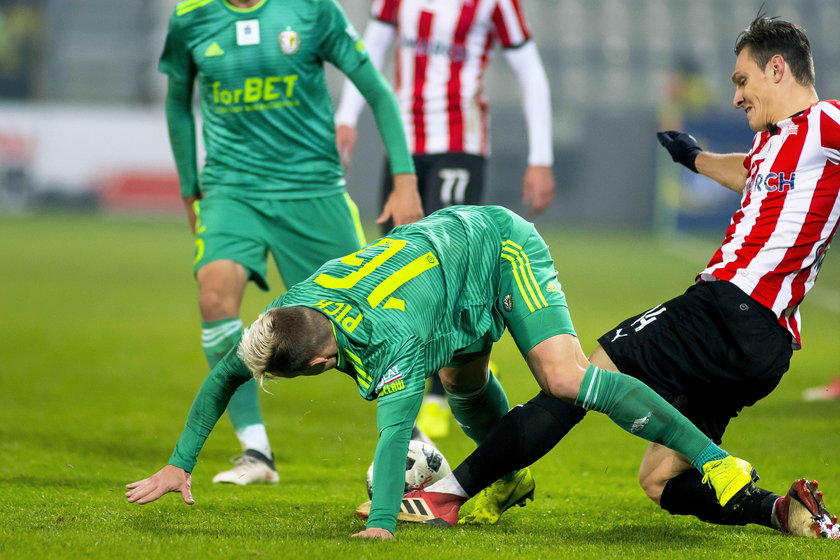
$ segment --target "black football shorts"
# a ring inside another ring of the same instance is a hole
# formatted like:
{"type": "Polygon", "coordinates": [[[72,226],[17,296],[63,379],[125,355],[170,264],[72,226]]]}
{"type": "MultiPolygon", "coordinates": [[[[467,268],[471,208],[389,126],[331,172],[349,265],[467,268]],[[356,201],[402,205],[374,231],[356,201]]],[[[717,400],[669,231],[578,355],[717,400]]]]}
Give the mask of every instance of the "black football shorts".
{"type": "Polygon", "coordinates": [[[752,299],[734,284],[724,281],[699,281],[682,295],[626,320],[599,338],[599,342],[620,371],[644,382],[679,410],[715,442],[719,444],[727,425],[745,406],[749,406],[766,396],[775,388],[788,368],[792,352],[792,336],[778,322],[772,311],[752,299]]]}

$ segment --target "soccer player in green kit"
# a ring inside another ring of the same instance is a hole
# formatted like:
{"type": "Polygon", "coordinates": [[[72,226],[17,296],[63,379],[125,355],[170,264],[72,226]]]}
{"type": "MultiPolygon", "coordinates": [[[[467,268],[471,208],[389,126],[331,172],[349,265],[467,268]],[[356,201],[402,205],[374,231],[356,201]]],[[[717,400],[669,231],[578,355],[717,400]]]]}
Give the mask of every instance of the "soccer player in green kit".
{"type": "Polygon", "coordinates": [[[355,537],[392,539],[401,505],[406,454],[411,430],[423,399],[425,378],[439,371],[455,418],[469,437],[480,443],[509,407],[503,389],[488,370],[490,349],[507,327],[543,392],[604,413],[625,430],[683,453],[709,479],[721,504],[734,504],[753,487],[754,472],[750,464],[727,454],[646,385],[629,376],[597,368],[588,362],[578,341],[548,248],[531,223],[500,207],[455,206],[434,213],[421,221],[397,228],[361,250],[325,263],[315,274],[272,302],[261,316],[245,331],[237,350],[231,350],[205,380],[191,408],[185,428],[167,466],[149,478],[127,485],[129,502],[148,503],[171,491],[180,492],[186,503],[193,504],[190,475],[203,444],[236,387],[250,378],[312,376],[334,368],[350,376],[363,399],[377,400],[378,442],[374,458],[373,495],[366,528],[355,537]]]}
{"type": "MultiPolygon", "coordinates": [[[[386,81],[370,62],[364,47],[335,0],[187,0],[178,4],[171,18],[159,69],[169,76],[166,111],[169,133],[189,222],[196,236],[194,268],[198,284],[204,354],[212,367],[235,343],[241,334],[240,303],[249,279],[266,291],[266,256],[270,252],[287,287],[302,281],[327,260],[359,249],[364,243],[356,207],[347,193],[334,135],[333,110],[324,75],[324,60],[334,64],[360,88],[374,113],[393,168],[396,188],[379,218],[405,224],[423,216],[412,164],[396,103],[386,81]],[[199,84],[204,146],[208,155],[200,175],[197,171],[196,131],[193,110],[193,86],[199,84]]],[[[244,452],[233,469],[219,473],[213,481],[241,484],[278,481],[254,383],[246,383],[231,399],[228,412],[244,452]]]]}

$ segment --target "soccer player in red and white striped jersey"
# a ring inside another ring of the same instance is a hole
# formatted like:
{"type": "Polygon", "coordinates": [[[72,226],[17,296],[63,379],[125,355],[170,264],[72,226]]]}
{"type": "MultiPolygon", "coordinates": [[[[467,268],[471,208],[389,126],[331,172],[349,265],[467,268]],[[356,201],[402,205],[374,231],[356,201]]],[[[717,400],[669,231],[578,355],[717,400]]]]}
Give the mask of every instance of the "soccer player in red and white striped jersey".
{"type": "MultiPolygon", "coordinates": [[[[800,26],[760,14],[737,39],[733,105],[744,112],[756,137],[748,154],[716,154],[703,151],[689,134],[676,131],[658,132],[659,140],[677,162],[743,194],[721,246],[687,292],[624,321],[602,336],[589,361],[599,367],[621,372],[641,380],[675,406],[717,444],[731,419],[772,392],[788,369],[793,350],[802,346],[799,305],[815,280],[840,219],[840,101],[819,101],[814,85],[815,80],[809,40],[800,26]]],[[[500,477],[537,461],[582,419],[586,411],[541,393],[526,404],[514,408],[497,423],[491,435],[449,476],[425,489],[423,498],[431,512],[476,495],[473,511],[461,523],[495,523],[507,508],[524,503],[534,489],[500,477]]],[[[672,515],[693,515],[707,522],[730,525],[760,524],[788,534],[814,538],[840,539],[840,526],[826,510],[816,482],[799,478],[784,496],[757,487],[734,509],[724,509],[684,457],[653,443],[642,458],[639,480],[647,495],[672,515]]]]}
{"type": "MultiPolygon", "coordinates": [[[[396,39],[394,88],[397,95],[411,152],[415,157],[424,209],[430,212],[452,204],[481,203],[484,163],[491,150],[488,132],[488,106],[484,93],[483,78],[495,44],[499,44],[516,76],[522,94],[529,139],[528,165],[523,182],[523,201],[534,214],[543,210],[553,201],[554,183],[551,168],[553,161],[550,94],[548,83],[536,46],[533,42],[518,0],[374,0],[371,11],[372,17],[365,32],[364,41],[372,61],[380,68],[390,47],[396,39]]],[[[345,161],[349,162],[355,143],[355,126],[364,101],[349,81],[345,87],[336,117],[338,147],[345,161]]]]}
{"type": "MultiPolygon", "coordinates": [[[[801,101],[791,98],[790,111],[807,104],[806,108],[778,121],[776,116],[766,130],[759,129],[749,153],[743,158],[733,154],[729,159],[743,161],[743,168],[732,174],[732,185],[743,192],[741,208],[734,214],[722,245],[701,274],[703,279],[719,279],[731,282],[775,314],[790,333],[797,348],[801,346],[799,303],[814,284],[840,216],[840,101],[818,101],[815,93],[806,92],[801,101]]],[[[736,106],[744,108],[752,126],[765,128],[760,123],[753,125],[755,101],[745,82],[744,71],[736,68],[733,78],[738,89],[735,99],[736,106]]],[[[703,172],[705,165],[715,166],[715,156],[701,152],[695,161],[698,171],[703,172]]]]}

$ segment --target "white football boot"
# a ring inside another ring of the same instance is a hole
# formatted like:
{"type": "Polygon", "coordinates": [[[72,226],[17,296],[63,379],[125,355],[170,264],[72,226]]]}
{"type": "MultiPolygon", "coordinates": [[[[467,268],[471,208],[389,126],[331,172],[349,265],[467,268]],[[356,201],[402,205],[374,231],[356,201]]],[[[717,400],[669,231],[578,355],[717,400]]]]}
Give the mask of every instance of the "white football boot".
{"type": "Polygon", "coordinates": [[[277,483],[279,479],[273,460],[266,457],[261,453],[255,450],[249,449],[240,456],[235,457],[233,461],[235,466],[232,469],[220,472],[212,479],[212,483],[226,483],[242,485],[265,483],[277,483]]]}

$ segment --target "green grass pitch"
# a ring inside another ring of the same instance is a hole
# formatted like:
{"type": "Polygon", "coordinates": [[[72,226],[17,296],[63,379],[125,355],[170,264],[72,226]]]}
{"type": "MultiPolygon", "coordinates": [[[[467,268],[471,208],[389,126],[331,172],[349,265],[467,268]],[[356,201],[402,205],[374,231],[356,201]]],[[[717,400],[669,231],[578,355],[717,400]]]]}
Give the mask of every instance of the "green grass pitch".
{"type": "MultiPolygon", "coordinates": [[[[352,512],[366,497],[364,479],[376,440],[373,405],[360,399],[347,377],[335,374],[272,384],[262,402],[282,481],[275,487],[212,486],[212,474],[226,467],[237,443],[225,418],[208,442],[194,474],[195,506],[186,507],[175,494],[143,507],[124,502],[124,485],[157,471],[168,458],[194,394],[207,370],[201,353],[196,291],[191,273],[191,238],[182,220],[132,220],[94,215],[0,216],[0,558],[428,558],[815,559],[840,557],[840,543],[788,538],[761,527],[718,527],[667,515],[646,499],[635,479],[644,444],[593,413],[533,469],[538,482],[535,502],[509,512],[496,527],[447,529],[402,525],[394,542],[365,542],[348,538],[364,525],[352,512]]],[[[774,394],[745,412],[730,427],[724,447],[756,464],[765,487],[783,493],[794,478],[806,476],[820,479],[829,509],[840,510],[840,403],[802,404],[800,392],[840,374],[840,257],[828,258],[819,284],[803,308],[805,349],[795,354],[792,368],[774,394]]],[[[716,245],[718,238],[662,243],[645,234],[549,229],[543,231],[552,249],[585,351],[593,349],[596,337],[619,321],[684,291],[716,245]]],[[[525,402],[538,390],[508,337],[493,352],[512,403],[525,402]]],[[[453,433],[438,445],[454,466],[471,450],[471,443],[453,425],[453,433]]],[[[271,297],[251,286],[245,298],[243,318],[251,321],[271,297]]]]}

